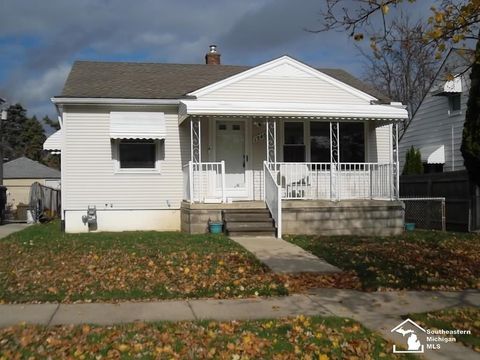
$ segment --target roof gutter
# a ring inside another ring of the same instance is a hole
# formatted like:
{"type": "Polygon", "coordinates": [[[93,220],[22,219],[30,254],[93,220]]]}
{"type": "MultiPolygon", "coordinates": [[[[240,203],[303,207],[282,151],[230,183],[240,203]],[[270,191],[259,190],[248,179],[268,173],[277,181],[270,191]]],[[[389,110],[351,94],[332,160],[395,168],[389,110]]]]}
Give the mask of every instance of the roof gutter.
{"type": "Polygon", "coordinates": [[[59,105],[82,105],[86,104],[93,105],[180,105],[180,99],[135,99],[127,98],[129,99],[121,98],[82,98],[60,97],[54,97],[50,99],[54,104],[59,105]]]}

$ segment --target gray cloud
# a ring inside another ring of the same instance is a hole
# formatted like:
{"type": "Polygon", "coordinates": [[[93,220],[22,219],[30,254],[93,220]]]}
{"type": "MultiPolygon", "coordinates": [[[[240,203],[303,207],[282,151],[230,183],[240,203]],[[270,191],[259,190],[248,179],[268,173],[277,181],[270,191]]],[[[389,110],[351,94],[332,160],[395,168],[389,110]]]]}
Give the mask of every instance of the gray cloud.
{"type": "Polygon", "coordinates": [[[306,32],[304,28],[315,28],[318,24],[321,1],[315,0],[292,1],[288,0],[189,0],[185,1],[167,0],[163,1],[153,0],[132,1],[128,0],[3,0],[0,4],[0,14],[15,14],[15,16],[2,16],[0,23],[0,40],[11,38],[18,39],[17,43],[7,42],[0,52],[0,64],[13,62],[1,60],[11,56],[19,59],[9,66],[7,79],[4,84],[0,84],[0,92],[12,102],[20,101],[39,116],[49,109],[49,114],[54,115],[53,106],[49,105],[49,98],[59,93],[70,66],[74,59],[103,59],[201,63],[208,44],[217,43],[220,47],[224,63],[241,64],[256,64],[286,53],[317,66],[333,66],[342,67],[358,73],[360,66],[352,41],[343,33],[313,34],[306,32]],[[22,46],[22,40],[25,36],[31,43],[22,46]]]}

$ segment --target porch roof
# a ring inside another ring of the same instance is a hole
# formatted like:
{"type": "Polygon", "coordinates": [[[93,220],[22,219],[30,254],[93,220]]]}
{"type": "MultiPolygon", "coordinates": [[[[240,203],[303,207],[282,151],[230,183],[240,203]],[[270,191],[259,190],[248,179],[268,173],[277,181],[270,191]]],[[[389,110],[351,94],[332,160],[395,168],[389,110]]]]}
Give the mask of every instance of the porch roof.
{"type": "Polygon", "coordinates": [[[315,118],[319,118],[329,120],[355,119],[362,120],[375,120],[385,122],[393,122],[402,121],[408,118],[408,112],[400,103],[384,104],[342,105],[299,103],[261,102],[243,102],[213,101],[181,100],[179,108],[179,119],[180,123],[190,116],[237,116],[260,117],[315,118]]]}

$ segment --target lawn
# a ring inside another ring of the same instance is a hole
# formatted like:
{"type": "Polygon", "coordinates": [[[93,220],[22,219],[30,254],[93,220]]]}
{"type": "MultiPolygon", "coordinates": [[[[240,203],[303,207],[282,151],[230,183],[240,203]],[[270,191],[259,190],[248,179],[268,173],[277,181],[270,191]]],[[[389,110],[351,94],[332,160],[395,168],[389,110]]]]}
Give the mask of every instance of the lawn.
{"type": "Polygon", "coordinates": [[[296,244],[346,271],[352,271],[360,278],[362,290],[397,289],[443,290],[480,289],[480,234],[465,234],[431,231],[415,231],[392,237],[336,236],[332,237],[310,236],[287,236],[286,240],[296,244]]]}
{"type": "Polygon", "coordinates": [[[138,323],[106,327],[88,326],[66,326],[46,327],[30,325],[21,325],[0,329],[0,358],[64,358],[97,359],[107,358],[178,359],[208,358],[229,359],[244,359],[251,358],[272,359],[415,359],[415,357],[402,356],[394,357],[391,352],[391,345],[377,335],[371,332],[352,320],[335,317],[308,317],[301,316],[294,318],[239,322],[222,322],[138,323]]]}
{"type": "Polygon", "coordinates": [[[325,276],[308,274],[292,275],[275,275],[259,263],[254,256],[223,235],[192,235],[174,232],[137,232],[82,234],[65,234],[60,232],[58,221],[50,224],[33,226],[0,240],[0,302],[35,302],[58,301],[62,302],[85,301],[102,301],[197,298],[207,297],[222,298],[281,295],[304,290],[319,285],[337,287],[351,287],[359,284],[357,279],[350,274],[325,276]]]}
{"type": "Polygon", "coordinates": [[[454,330],[458,329],[471,331],[471,335],[453,335],[458,341],[470,347],[475,351],[480,352],[480,309],[471,307],[459,307],[426,313],[408,315],[411,319],[416,321],[420,324],[431,329],[443,329],[454,330]]]}

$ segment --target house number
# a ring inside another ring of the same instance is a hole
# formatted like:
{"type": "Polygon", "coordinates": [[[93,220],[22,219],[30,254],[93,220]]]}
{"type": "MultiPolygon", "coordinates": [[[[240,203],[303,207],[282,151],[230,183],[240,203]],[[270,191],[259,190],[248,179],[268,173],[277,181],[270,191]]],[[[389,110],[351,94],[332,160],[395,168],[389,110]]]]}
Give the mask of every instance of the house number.
{"type": "Polygon", "coordinates": [[[262,133],[260,133],[253,137],[253,143],[258,143],[260,141],[265,139],[266,133],[264,132],[262,133]]]}

